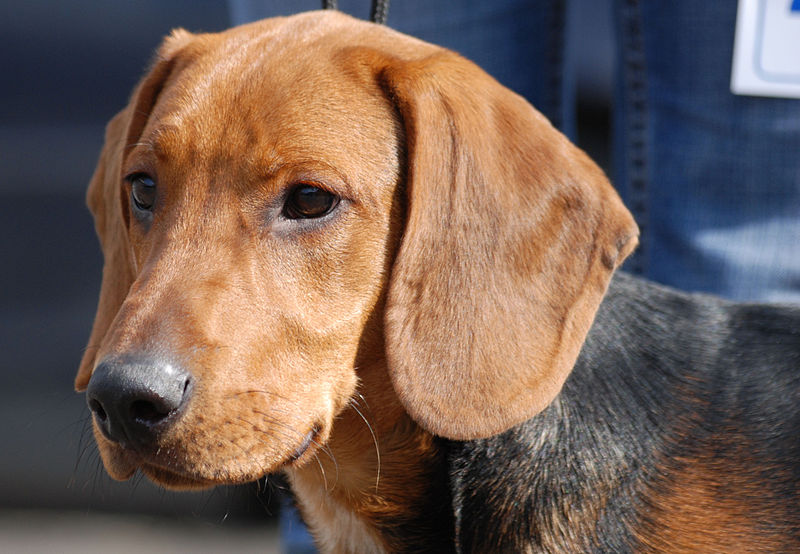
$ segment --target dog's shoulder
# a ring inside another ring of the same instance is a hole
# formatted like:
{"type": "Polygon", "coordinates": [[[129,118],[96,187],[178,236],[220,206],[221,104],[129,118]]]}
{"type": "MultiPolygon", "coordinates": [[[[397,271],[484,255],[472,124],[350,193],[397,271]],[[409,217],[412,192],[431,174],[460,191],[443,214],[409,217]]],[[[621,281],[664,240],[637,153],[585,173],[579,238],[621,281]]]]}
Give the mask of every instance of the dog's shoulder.
{"type": "Polygon", "coordinates": [[[631,551],[671,539],[662,529],[693,537],[703,518],[727,517],[742,504],[752,506],[754,516],[731,516],[729,525],[716,533],[748,533],[756,545],[761,540],[752,529],[759,514],[782,517],[774,535],[760,543],[779,542],[800,529],[800,519],[786,503],[798,500],[800,440],[800,307],[734,303],[708,295],[686,294],[620,273],[613,280],[576,365],[559,396],[543,413],[503,434],[483,440],[451,444],[450,471],[457,539],[463,551],[479,551],[487,545],[500,545],[502,551],[631,551]],[[667,520],[681,508],[695,513],[671,525],[667,520]],[[682,490],[700,491],[695,499],[678,493],[682,490]]]}

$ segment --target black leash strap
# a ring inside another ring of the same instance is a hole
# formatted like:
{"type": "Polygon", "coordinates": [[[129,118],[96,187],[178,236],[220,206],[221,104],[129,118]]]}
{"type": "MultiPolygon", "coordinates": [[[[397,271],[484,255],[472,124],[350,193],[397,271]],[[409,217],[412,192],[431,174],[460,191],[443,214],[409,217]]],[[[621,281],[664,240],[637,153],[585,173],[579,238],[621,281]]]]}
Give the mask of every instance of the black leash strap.
{"type": "MultiPolygon", "coordinates": [[[[389,0],[372,0],[371,21],[378,24],[385,24],[388,18],[389,0]]],[[[330,9],[337,10],[337,0],[323,0],[322,5],[323,9],[330,9]]]]}
{"type": "Polygon", "coordinates": [[[385,25],[388,17],[389,4],[389,0],[373,0],[372,6],[371,19],[374,23],[385,25]]]}

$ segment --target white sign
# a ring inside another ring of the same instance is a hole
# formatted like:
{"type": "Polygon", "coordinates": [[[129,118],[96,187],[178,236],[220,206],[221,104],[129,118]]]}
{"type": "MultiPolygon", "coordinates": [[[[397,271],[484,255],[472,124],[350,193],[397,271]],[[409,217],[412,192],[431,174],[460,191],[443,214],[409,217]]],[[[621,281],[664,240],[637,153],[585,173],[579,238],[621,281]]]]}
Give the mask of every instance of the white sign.
{"type": "Polygon", "coordinates": [[[739,0],[737,18],[731,84],[731,89],[734,93],[745,95],[800,98],[800,0],[739,0]]]}

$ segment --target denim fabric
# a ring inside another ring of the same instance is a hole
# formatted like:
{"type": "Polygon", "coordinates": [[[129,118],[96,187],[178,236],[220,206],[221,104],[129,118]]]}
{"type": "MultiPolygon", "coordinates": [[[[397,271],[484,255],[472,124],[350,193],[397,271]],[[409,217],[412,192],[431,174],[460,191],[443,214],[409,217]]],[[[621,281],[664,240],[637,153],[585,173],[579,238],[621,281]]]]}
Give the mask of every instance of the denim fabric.
{"type": "Polygon", "coordinates": [[[312,537],[301,519],[296,507],[286,496],[281,496],[279,527],[281,543],[281,550],[288,554],[313,554],[317,551],[312,537]]]}
{"type": "Polygon", "coordinates": [[[729,89],[737,1],[702,2],[617,0],[615,4],[620,65],[615,110],[614,181],[642,227],[642,245],[628,267],[654,280],[686,290],[711,292],[738,299],[800,302],[800,100],[736,96],[729,89]]]}

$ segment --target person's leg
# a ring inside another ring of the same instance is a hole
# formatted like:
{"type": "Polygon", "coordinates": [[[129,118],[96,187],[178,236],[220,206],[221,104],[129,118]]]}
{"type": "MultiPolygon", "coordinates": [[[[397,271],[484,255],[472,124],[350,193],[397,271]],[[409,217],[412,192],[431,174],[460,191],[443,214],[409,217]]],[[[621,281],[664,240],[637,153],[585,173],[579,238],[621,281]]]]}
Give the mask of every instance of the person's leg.
{"type": "Polygon", "coordinates": [[[620,54],[620,75],[615,118],[615,182],[643,228],[642,247],[629,267],[655,280],[687,290],[712,292],[739,299],[800,301],[800,100],[735,96],[729,89],[736,10],[735,0],[720,2],[616,0],[620,54]]]}

